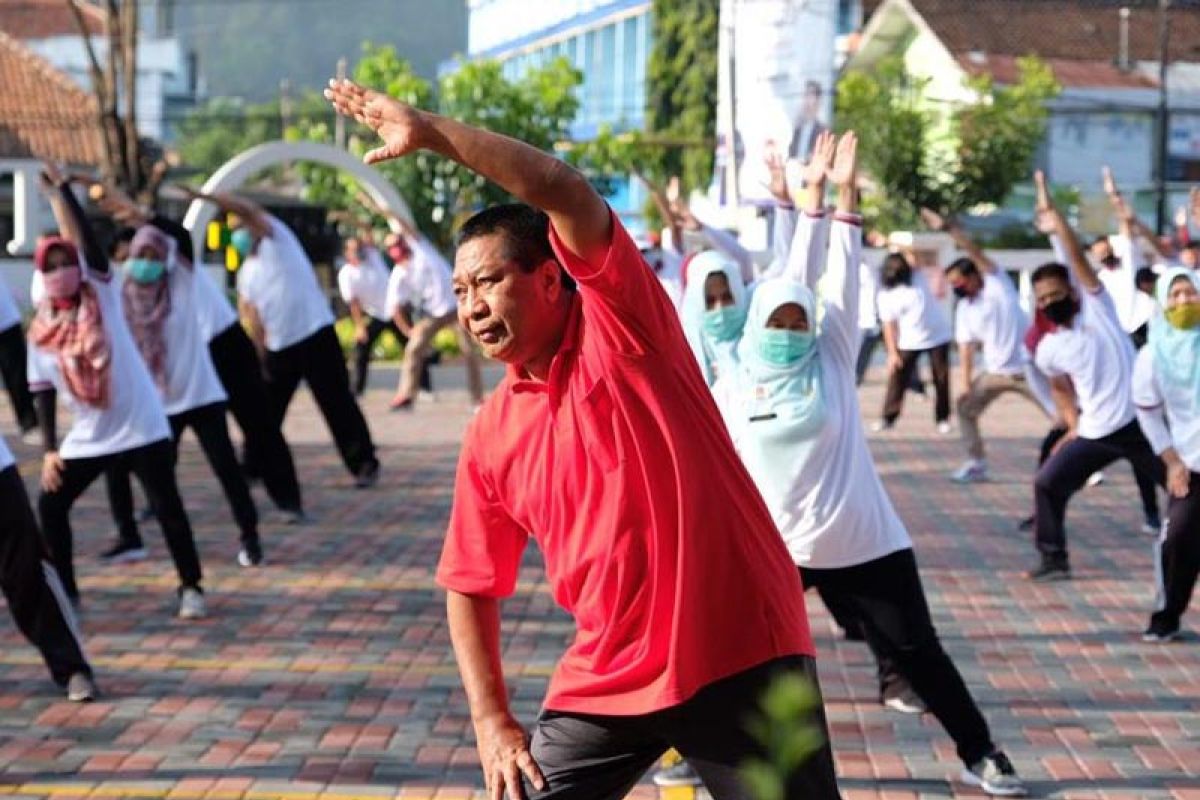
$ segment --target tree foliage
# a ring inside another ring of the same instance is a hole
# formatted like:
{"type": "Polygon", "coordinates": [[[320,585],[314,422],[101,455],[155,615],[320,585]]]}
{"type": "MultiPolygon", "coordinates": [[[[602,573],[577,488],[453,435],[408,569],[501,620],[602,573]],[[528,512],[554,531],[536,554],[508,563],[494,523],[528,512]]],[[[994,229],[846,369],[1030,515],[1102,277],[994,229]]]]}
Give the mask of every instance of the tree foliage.
{"type": "Polygon", "coordinates": [[[652,157],[646,165],[660,179],[670,175],[680,175],[685,191],[708,186],[712,175],[714,149],[712,141],[716,122],[718,71],[719,0],[653,0],[652,7],[654,39],[648,65],[647,81],[648,85],[647,133],[650,138],[673,144],[646,152],[652,157]]]}
{"type": "Polygon", "coordinates": [[[333,114],[327,102],[313,91],[292,102],[286,121],[279,100],[258,104],[247,104],[233,98],[214,98],[191,111],[179,124],[176,145],[183,163],[207,176],[235,155],[261,143],[281,139],[289,125],[309,126],[332,122],[333,114]]]}
{"type": "Polygon", "coordinates": [[[900,58],[883,61],[873,73],[853,72],[842,77],[837,90],[837,123],[840,130],[853,129],[859,133],[864,171],[875,184],[875,192],[867,198],[867,206],[883,227],[912,227],[917,221],[917,209],[923,205],[948,213],[960,213],[982,204],[1003,202],[1016,183],[1028,177],[1035,152],[1044,135],[1048,118],[1047,103],[1060,91],[1050,68],[1035,57],[1019,59],[1019,80],[1011,86],[998,86],[987,76],[967,79],[973,100],[953,107],[947,120],[948,134],[938,131],[939,120],[923,97],[928,81],[908,75],[900,58]]]}

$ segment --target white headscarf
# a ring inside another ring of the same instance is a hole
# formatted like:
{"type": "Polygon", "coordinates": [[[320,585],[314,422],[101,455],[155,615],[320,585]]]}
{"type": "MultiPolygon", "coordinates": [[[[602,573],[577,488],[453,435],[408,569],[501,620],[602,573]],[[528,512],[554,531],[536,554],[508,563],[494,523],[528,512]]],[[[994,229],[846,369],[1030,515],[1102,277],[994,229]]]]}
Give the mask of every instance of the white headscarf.
{"type": "Polygon", "coordinates": [[[1167,270],[1158,277],[1156,291],[1159,308],[1151,323],[1149,334],[1149,342],[1154,360],[1155,372],[1164,385],[1175,387],[1191,393],[1194,409],[1200,404],[1200,329],[1181,330],[1168,323],[1163,313],[1166,309],[1171,285],[1181,278],[1188,279],[1200,292],[1200,278],[1190,269],[1179,267],[1167,270]]]}
{"type": "Polygon", "coordinates": [[[700,366],[707,383],[711,386],[719,375],[729,374],[736,369],[738,361],[738,338],[725,342],[715,342],[705,332],[704,321],[706,309],[704,285],[708,276],[714,274],[724,274],[730,287],[735,307],[745,311],[747,307],[747,291],[736,263],[725,255],[716,251],[710,250],[698,254],[691,259],[686,268],[685,288],[681,311],[682,323],[687,340],[700,366]]]}

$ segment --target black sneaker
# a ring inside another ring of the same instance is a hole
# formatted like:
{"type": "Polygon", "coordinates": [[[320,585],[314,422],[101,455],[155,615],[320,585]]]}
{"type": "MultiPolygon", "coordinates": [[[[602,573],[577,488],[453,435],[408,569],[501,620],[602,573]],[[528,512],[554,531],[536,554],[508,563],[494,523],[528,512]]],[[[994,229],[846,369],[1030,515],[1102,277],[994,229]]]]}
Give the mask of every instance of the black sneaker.
{"type": "Polygon", "coordinates": [[[1071,574],[1068,563],[1064,560],[1043,559],[1038,567],[1027,572],[1024,577],[1034,582],[1052,582],[1070,580],[1071,574]]]}
{"type": "Polygon", "coordinates": [[[378,482],[380,469],[380,464],[376,459],[361,467],[356,476],[355,481],[355,487],[359,489],[365,489],[373,486],[378,482]]]}
{"type": "Polygon", "coordinates": [[[1181,640],[1183,636],[1182,630],[1178,624],[1172,627],[1166,624],[1152,621],[1146,630],[1142,635],[1142,642],[1163,644],[1181,640]]]}
{"type": "Polygon", "coordinates": [[[243,567],[257,567],[262,565],[263,561],[263,554],[260,542],[256,541],[244,542],[237,556],[237,563],[243,567]]]}
{"type": "Polygon", "coordinates": [[[1017,774],[1015,769],[1005,754],[997,750],[977,763],[963,769],[960,779],[966,784],[979,787],[986,793],[993,796],[1022,797],[1028,795],[1028,789],[1017,774]]]}
{"type": "Polygon", "coordinates": [[[100,554],[100,560],[106,564],[117,564],[135,562],[147,559],[148,553],[141,541],[129,541],[118,539],[114,544],[100,554]]]}

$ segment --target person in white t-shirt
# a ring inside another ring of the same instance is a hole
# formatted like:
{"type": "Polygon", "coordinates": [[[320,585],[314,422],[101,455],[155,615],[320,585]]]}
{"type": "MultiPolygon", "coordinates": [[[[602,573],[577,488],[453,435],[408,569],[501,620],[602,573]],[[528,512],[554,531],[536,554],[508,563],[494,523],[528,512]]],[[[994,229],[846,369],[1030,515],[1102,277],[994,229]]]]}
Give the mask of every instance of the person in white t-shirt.
{"type": "Polygon", "coordinates": [[[368,488],[378,481],[380,466],[370,431],[351,389],[341,347],[334,329],[334,317],[328,300],[319,283],[313,264],[296,236],[284,223],[248,199],[224,194],[210,195],[192,192],[193,198],[210,201],[239,220],[230,241],[243,260],[237,275],[239,304],[261,356],[273,413],[272,423],[281,426],[295,391],[302,380],[306,382],[331,433],[346,468],[353,475],[357,488],[368,488]]]}
{"type": "Polygon", "coordinates": [[[45,450],[38,507],[42,528],[67,596],[79,602],[72,558],[72,534],[69,517],[74,502],[100,474],[114,464],[127,464],[139,478],[162,530],[180,580],[180,618],[205,617],[201,566],[188,517],[177,490],[170,426],[158,390],[136,346],[122,309],[121,286],[67,182],[53,165],[46,166],[47,179],[54,187],[51,199],[63,231],[82,246],[82,257],[73,242],[55,237],[41,241],[34,262],[44,279],[45,293],[29,330],[29,382],[36,401],[45,450]],[[56,427],[56,397],[61,397],[71,412],[72,425],[60,444],[56,427]]]}
{"type": "Polygon", "coordinates": [[[1156,311],[1155,301],[1137,288],[1136,275],[1142,264],[1142,253],[1139,242],[1139,233],[1143,230],[1133,211],[1121,196],[1110,169],[1103,167],[1104,189],[1119,223],[1119,233],[1115,236],[1102,236],[1093,241],[1089,249],[1092,256],[1099,265],[1097,275],[1111,296],[1121,324],[1136,348],[1140,349],[1146,343],[1149,321],[1156,311]]]}
{"type": "Polygon", "coordinates": [[[39,651],[55,683],[66,688],[68,701],[79,702],[94,700],[97,694],[92,669],[86,657],[76,625],[74,613],[55,568],[46,560],[43,541],[13,454],[0,435],[0,582],[10,613],[18,628],[39,651]]]}
{"type": "Polygon", "coordinates": [[[11,402],[22,436],[28,436],[36,432],[37,426],[36,411],[29,391],[25,370],[27,358],[25,338],[21,325],[21,313],[10,288],[0,278],[0,376],[11,402]]]}
{"type": "Polygon", "coordinates": [[[1055,263],[1040,266],[1031,276],[1037,307],[1057,327],[1038,343],[1036,365],[1050,380],[1053,397],[1068,430],[1035,478],[1035,536],[1041,560],[1026,576],[1035,581],[1063,580],[1070,577],[1064,522],[1068,500],[1084,485],[1090,475],[1121,457],[1162,484],[1163,470],[1136,422],[1130,389],[1135,351],[1121,324],[1111,296],[1089,264],[1072,229],[1052,203],[1041,171],[1034,176],[1038,187],[1038,213],[1049,217],[1070,261],[1069,267],[1055,263]]]}
{"type": "Polygon", "coordinates": [[[1140,426],[1165,466],[1167,488],[1170,497],[1165,528],[1158,544],[1156,607],[1143,637],[1146,641],[1165,642],[1181,637],[1180,619],[1187,609],[1200,571],[1200,458],[1200,276],[1187,268],[1172,268],[1160,275],[1157,294],[1162,313],[1151,322],[1148,345],[1139,352],[1133,371],[1133,397],[1140,426]]]}
{"type": "Polygon", "coordinates": [[[476,407],[483,400],[483,386],[479,357],[469,336],[458,322],[457,303],[451,284],[451,267],[430,241],[421,235],[409,222],[393,216],[391,220],[403,244],[386,286],[386,311],[407,340],[397,393],[389,406],[394,410],[412,409],[421,374],[436,334],[444,328],[451,328],[456,332],[466,371],[469,396],[476,407]],[[409,314],[409,309],[423,316],[415,322],[409,314]]]}
{"type": "Polygon", "coordinates": [[[935,423],[940,434],[950,434],[949,356],[950,324],[944,309],[933,294],[924,276],[914,270],[906,258],[900,253],[892,253],[885,258],[881,270],[881,288],[876,301],[888,358],[888,380],[881,417],[874,430],[890,429],[901,414],[905,392],[911,384],[920,355],[926,355],[929,360],[935,394],[935,423]]]}
{"type": "Polygon", "coordinates": [[[258,514],[229,436],[225,414],[227,396],[212,363],[206,340],[194,307],[198,291],[198,274],[188,253],[179,252],[171,236],[150,223],[139,227],[130,245],[129,257],[124,261],[123,308],[136,344],[162,396],[176,450],[184,430],[191,428],[221,486],[240,531],[241,548],[236,557],[239,564],[247,567],[261,565],[263,554],[258,528],[258,514]]]}
{"type": "MultiPolygon", "coordinates": [[[[954,665],[941,646],[928,611],[910,539],[876,471],[862,427],[854,370],[860,343],[858,320],[861,221],[855,213],[855,136],[843,135],[829,173],[838,188],[837,214],[832,225],[823,315],[818,316],[814,290],[826,258],[758,284],[751,299],[737,368],[719,378],[712,389],[735,446],[771,512],[807,587],[816,587],[856,609],[868,644],[877,657],[889,659],[952,738],[964,766],[961,779],[997,795],[1022,795],[1024,787],[1005,754],[995,746],[987,724],[954,665]]],[[[827,157],[818,146],[812,161],[827,157]]]]}
{"type": "Polygon", "coordinates": [[[1026,376],[1027,354],[1023,337],[1029,325],[1013,281],[953,220],[947,220],[932,210],[922,209],[922,217],[931,230],[948,232],[966,256],[957,259],[943,270],[948,282],[958,299],[955,312],[955,339],[958,345],[963,389],[956,402],[961,435],[969,458],[952,476],[953,481],[964,483],[986,480],[988,476],[983,438],[979,426],[980,418],[993,401],[1007,393],[1018,393],[1042,410],[1041,405],[1026,376]],[[982,371],[976,372],[976,353],[982,356],[982,371]]]}

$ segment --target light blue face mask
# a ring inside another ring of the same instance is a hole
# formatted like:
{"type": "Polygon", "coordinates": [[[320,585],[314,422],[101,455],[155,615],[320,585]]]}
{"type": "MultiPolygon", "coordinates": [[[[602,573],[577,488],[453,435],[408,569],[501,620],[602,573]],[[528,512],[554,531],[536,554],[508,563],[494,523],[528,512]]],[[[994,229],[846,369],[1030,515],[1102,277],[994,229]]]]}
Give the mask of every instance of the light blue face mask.
{"type": "Polygon", "coordinates": [[[160,260],[137,258],[129,258],[124,263],[124,270],[126,275],[135,282],[141,284],[150,284],[159,281],[165,272],[165,263],[160,260]]]}
{"type": "Polygon", "coordinates": [[[233,231],[230,236],[230,243],[243,259],[247,257],[251,252],[253,244],[253,235],[248,229],[243,227],[233,231]]]}
{"type": "Polygon", "coordinates": [[[736,306],[726,306],[705,311],[703,323],[705,333],[716,342],[727,342],[735,340],[740,336],[746,320],[746,312],[736,306]]]}
{"type": "Polygon", "coordinates": [[[811,332],[805,332],[768,328],[759,333],[758,344],[758,354],[765,362],[774,366],[785,367],[797,362],[811,351],[815,344],[815,335],[811,332]]]}

